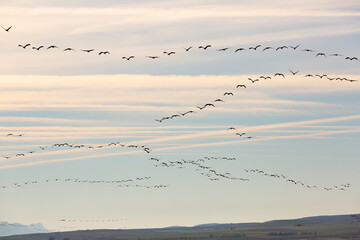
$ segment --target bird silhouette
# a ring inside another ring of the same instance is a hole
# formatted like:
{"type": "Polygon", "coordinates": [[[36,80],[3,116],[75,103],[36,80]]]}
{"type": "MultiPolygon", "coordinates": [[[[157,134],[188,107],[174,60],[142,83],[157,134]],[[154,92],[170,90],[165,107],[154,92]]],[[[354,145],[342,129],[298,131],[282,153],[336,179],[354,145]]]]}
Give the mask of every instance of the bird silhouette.
{"type": "Polygon", "coordinates": [[[279,76],[281,76],[285,78],[285,75],[281,73],[276,73],[275,72],[274,77],[279,76]]]}
{"type": "Polygon", "coordinates": [[[64,51],[75,51],[75,50],[71,48],[68,48],[64,49],[64,51]]]}
{"type": "Polygon", "coordinates": [[[346,57],[345,60],[351,60],[349,61],[358,60],[358,58],[356,57],[346,57]]]}
{"type": "Polygon", "coordinates": [[[287,49],[289,47],[285,46],[279,46],[281,47],[277,47],[276,50],[276,51],[285,49],[286,48],[287,49]]]}
{"type": "Polygon", "coordinates": [[[7,28],[4,28],[2,25],[2,27],[6,32],[10,32],[8,31],[13,27],[11,26],[7,28]]]}
{"type": "Polygon", "coordinates": [[[333,56],[338,57],[339,56],[343,56],[343,55],[335,53],[336,54],[331,54],[328,56],[333,56]]]}
{"type": "Polygon", "coordinates": [[[231,92],[226,92],[223,94],[224,96],[229,95],[233,96],[234,94],[231,92]]]}
{"type": "Polygon", "coordinates": [[[291,48],[294,50],[295,50],[301,45],[296,45],[298,46],[288,46],[291,48]]]}
{"type": "Polygon", "coordinates": [[[95,50],[96,49],[82,49],[81,51],[89,53],[95,50]]]}
{"type": "Polygon", "coordinates": [[[59,48],[57,46],[53,45],[50,46],[46,49],[52,49],[59,48]]]}
{"type": "Polygon", "coordinates": [[[257,49],[258,48],[262,45],[258,45],[254,47],[249,47],[249,51],[250,50],[252,49],[256,51],[257,49]]]}
{"type": "Polygon", "coordinates": [[[324,53],[318,53],[317,52],[316,57],[321,56],[327,57],[326,56],[326,54],[324,53]]]}
{"type": "Polygon", "coordinates": [[[262,51],[267,51],[265,50],[273,49],[273,47],[267,46],[269,47],[265,47],[262,51]]]}
{"type": "Polygon", "coordinates": [[[38,47],[32,47],[32,49],[34,49],[38,51],[45,46],[40,46],[38,47]]]}
{"type": "Polygon", "coordinates": [[[261,76],[258,78],[263,78],[264,80],[268,79],[272,79],[271,78],[270,76],[261,76]]]}
{"type": "Polygon", "coordinates": [[[215,100],[213,101],[215,102],[225,102],[221,99],[217,99],[215,100]]]}
{"type": "Polygon", "coordinates": [[[237,85],[236,88],[242,88],[240,87],[246,88],[246,86],[242,84],[241,85],[237,85]]]}
{"type": "Polygon", "coordinates": [[[99,55],[103,55],[110,54],[110,52],[108,51],[102,51],[97,54],[99,55]]]}
{"type": "Polygon", "coordinates": [[[249,78],[247,79],[253,83],[256,83],[254,82],[259,81],[259,79],[255,79],[249,78]]]}
{"type": "Polygon", "coordinates": [[[175,52],[171,51],[172,52],[168,52],[164,51],[163,53],[168,55],[169,57],[171,54],[175,54],[175,52]]]}
{"type": "Polygon", "coordinates": [[[24,45],[19,44],[18,46],[23,48],[24,49],[29,46],[31,45],[29,43],[24,45]]]}
{"type": "Polygon", "coordinates": [[[241,47],[239,49],[238,47],[235,51],[235,53],[239,51],[246,51],[246,49],[241,47]]]}
{"type": "Polygon", "coordinates": [[[132,58],[136,58],[134,56],[124,57],[126,56],[122,57],[122,59],[126,59],[128,61],[132,58]]]}
{"type": "Polygon", "coordinates": [[[208,50],[206,49],[211,47],[212,46],[208,44],[209,45],[203,46],[199,46],[200,49],[208,50]]]}
{"type": "Polygon", "coordinates": [[[191,46],[187,48],[183,47],[185,50],[186,51],[188,52],[193,46],[191,46]]]}
{"type": "Polygon", "coordinates": [[[304,49],[300,51],[310,52],[314,52],[314,50],[308,49],[304,49]]]}
{"type": "Polygon", "coordinates": [[[237,133],[235,134],[240,136],[240,137],[246,134],[247,133],[237,133]]]}
{"type": "Polygon", "coordinates": [[[290,71],[292,75],[296,75],[299,71],[293,72],[293,71],[289,69],[289,71],[290,71]]]}
{"type": "Polygon", "coordinates": [[[156,59],[160,57],[158,56],[146,56],[146,57],[152,59],[156,59]]]}
{"type": "Polygon", "coordinates": [[[304,76],[306,77],[315,77],[311,74],[307,74],[307,75],[304,76]]]}
{"type": "Polygon", "coordinates": [[[193,111],[188,111],[184,113],[179,113],[183,116],[184,116],[190,113],[196,113],[193,111]]]}
{"type": "Polygon", "coordinates": [[[229,47],[224,48],[218,49],[216,50],[218,51],[225,51],[229,49],[229,47]]]}

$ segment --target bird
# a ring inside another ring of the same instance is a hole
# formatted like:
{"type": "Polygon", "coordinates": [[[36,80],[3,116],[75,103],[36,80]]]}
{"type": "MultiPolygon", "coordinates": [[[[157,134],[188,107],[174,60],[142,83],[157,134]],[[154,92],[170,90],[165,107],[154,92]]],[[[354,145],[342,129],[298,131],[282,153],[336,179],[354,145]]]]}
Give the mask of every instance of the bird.
{"type": "Polygon", "coordinates": [[[200,49],[208,50],[206,49],[212,46],[211,45],[209,44],[205,46],[199,46],[200,49]]]}
{"type": "Polygon", "coordinates": [[[6,135],[8,136],[6,137],[13,136],[13,135],[14,134],[10,133],[6,135]]]}
{"type": "Polygon", "coordinates": [[[358,60],[358,58],[356,57],[346,57],[345,60],[351,60],[349,61],[358,60]]]}
{"type": "Polygon", "coordinates": [[[68,48],[64,49],[64,51],[75,51],[75,50],[71,48],[68,48]]]}
{"type": "Polygon", "coordinates": [[[81,51],[89,53],[95,50],[96,49],[82,49],[81,51]]]}
{"type": "Polygon", "coordinates": [[[314,52],[314,50],[308,49],[304,49],[300,51],[310,52],[314,52]]]}
{"type": "Polygon", "coordinates": [[[267,51],[265,50],[273,49],[273,47],[267,46],[269,47],[265,47],[262,51],[267,51]]]}
{"type": "Polygon", "coordinates": [[[285,78],[284,74],[280,73],[276,73],[275,72],[274,77],[279,76],[281,76],[285,78]]]}
{"type": "Polygon", "coordinates": [[[103,55],[110,54],[110,52],[108,51],[102,51],[98,53],[98,55],[102,55],[103,53],[103,55]]]}
{"type": "Polygon", "coordinates": [[[171,116],[170,119],[177,117],[181,117],[179,116],[181,115],[175,114],[171,116]]]}
{"type": "Polygon", "coordinates": [[[7,28],[4,28],[2,25],[2,27],[6,32],[10,32],[8,31],[13,27],[11,26],[7,28]]]}
{"type": "Polygon", "coordinates": [[[249,139],[254,138],[253,136],[248,136],[250,137],[246,137],[249,139]]]}
{"type": "Polygon", "coordinates": [[[29,46],[31,45],[29,43],[24,45],[19,44],[18,46],[23,48],[24,49],[29,46]]]}
{"type": "Polygon", "coordinates": [[[41,148],[42,150],[46,150],[44,149],[48,146],[41,147],[43,146],[39,146],[39,148],[41,148]]]}
{"type": "Polygon", "coordinates": [[[246,134],[247,133],[237,133],[235,134],[240,136],[240,137],[246,134]]]}
{"type": "Polygon", "coordinates": [[[215,100],[213,101],[215,102],[225,102],[221,99],[217,99],[215,100]]]}
{"type": "Polygon", "coordinates": [[[231,92],[226,92],[223,94],[224,96],[229,95],[233,96],[234,94],[231,92]]]}
{"type": "Polygon", "coordinates": [[[158,56],[146,56],[146,57],[152,59],[156,59],[160,57],[158,56]]]}
{"type": "Polygon", "coordinates": [[[322,78],[328,76],[325,74],[321,75],[317,74],[315,76],[322,78]]]}
{"type": "Polygon", "coordinates": [[[258,45],[254,47],[249,47],[249,50],[254,49],[252,50],[257,50],[257,48],[258,48],[262,45],[258,45]]]}
{"type": "Polygon", "coordinates": [[[293,74],[291,75],[295,75],[300,71],[293,72],[293,71],[289,69],[289,71],[293,74]]]}
{"type": "Polygon", "coordinates": [[[304,76],[306,77],[315,77],[311,74],[307,74],[307,75],[304,76]]]}
{"type": "Polygon", "coordinates": [[[294,50],[295,50],[301,45],[296,45],[298,46],[288,46],[291,48],[294,50]]]}
{"type": "Polygon", "coordinates": [[[168,52],[164,51],[163,53],[168,55],[169,57],[171,54],[175,54],[175,52],[171,51],[172,52],[168,52]]]}
{"type": "Polygon", "coordinates": [[[185,116],[187,114],[191,113],[195,113],[195,111],[188,111],[184,113],[179,113],[183,116],[185,116]]]}
{"type": "Polygon", "coordinates": [[[287,49],[289,47],[285,46],[279,46],[281,47],[277,47],[276,50],[276,51],[281,50],[283,50],[285,47],[287,49]]]}
{"type": "Polygon", "coordinates": [[[191,46],[187,48],[183,47],[185,50],[186,51],[188,52],[193,46],[191,46]]]}
{"type": "Polygon", "coordinates": [[[57,46],[53,45],[50,46],[46,49],[50,49],[59,48],[57,46]]]}
{"type": "Polygon", "coordinates": [[[128,62],[131,58],[135,58],[133,55],[128,57],[123,56],[125,57],[122,57],[122,59],[126,59],[128,62]]]}
{"type": "Polygon", "coordinates": [[[254,79],[254,80],[250,78],[247,79],[249,80],[253,83],[256,83],[254,82],[259,81],[259,79],[254,79]]]}
{"type": "Polygon", "coordinates": [[[339,56],[343,56],[343,55],[335,53],[336,54],[331,54],[328,56],[337,56],[335,57],[339,56]]]}
{"type": "Polygon", "coordinates": [[[237,84],[236,88],[240,88],[241,87],[246,88],[246,86],[242,84],[238,85],[237,84]]]}
{"type": "Polygon", "coordinates": [[[226,130],[235,130],[235,128],[234,127],[230,127],[226,130]]]}
{"type": "Polygon", "coordinates": [[[41,46],[37,47],[33,47],[31,48],[39,51],[40,49],[44,47],[45,46],[41,46]]]}
{"type": "Polygon", "coordinates": [[[246,51],[246,49],[241,47],[239,49],[238,47],[235,51],[235,53],[239,51],[246,51]]]}
{"type": "Polygon", "coordinates": [[[270,76],[261,76],[258,78],[263,78],[264,80],[268,79],[272,79],[271,78],[270,76]]]}
{"type": "Polygon", "coordinates": [[[229,49],[229,47],[224,48],[218,49],[216,50],[218,51],[225,51],[229,49]]]}
{"type": "Polygon", "coordinates": [[[316,57],[321,56],[327,57],[326,56],[326,54],[324,53],[318,53],[317,52],[316,57]]]}

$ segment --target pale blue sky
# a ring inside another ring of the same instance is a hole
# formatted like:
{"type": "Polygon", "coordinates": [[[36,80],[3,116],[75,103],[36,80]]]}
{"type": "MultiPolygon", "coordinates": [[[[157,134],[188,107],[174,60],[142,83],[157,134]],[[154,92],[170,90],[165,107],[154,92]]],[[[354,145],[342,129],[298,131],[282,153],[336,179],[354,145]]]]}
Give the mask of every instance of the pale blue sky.
{"type": "Polygon", "coordinates": [[[31,151],[37,151],[24,157],[0,158],[0,186],[8,186],[0,191],[0,220],[25,224],[40,222],[50,229],[66,230],[104,228],[138,228],[177,225],[189,226],[209,222],[246,222],[329,214],[359,213],[360,179],[359,146],[360,128],[360,82],[333,81],[323,78],[304,78],[305,74],[327,74],[331,77],[343,77],[360,80],[359,61],[348,61],[345,56],[360,56],[359,2],[355,1],[304,1],[300,3],[252,1],[173,1],[167,4],[160,1],[38,1],[0,1],[1,26],[14,26],[9,32],[0,31],[0,156],[10,156],[31,151]],[[235,157],[236,161],[214,160],[204,163],[219,172],[250,179],[248,183],[230,180],[211,181],[189,165],[184,169],[156,167],[150,157],[160,158],[163,162],[200,159],[206,156],[235,157]],[[119,147],[96,149],[47,148],[42,151],[39,147],[65,142],[88,146],[117,142],[145,145],[153,150],[150,154],[119,147]],[[89,180],[112,180],[133,179],[150,176],[141,186],[168,185],[160,189],[148,189],[143,187],[119,188],[111,184],[94,185],[64,182],[66,178],[89,180]],[[282,180],[243,171],[256,168],[322,187],[351,183],[351,187],[343,191],[328,191],[303,188],[282,180]],[[197,113],[159,123],[154,119],[194,109],[197,113]],[[45,50],[21,49],[17,45],[27,43],[38,46],[58,45],[61,49],[45,50]],[[282,72],[287,78],[278,77],[253,83],[246,79],[282,72]],[[297,50],[261,51],[266,46],[299,45],[297,50]],[[196,107],[213,101],[221,97],[226,103],[216,103],[216,107],[199,111],[196,107]],[[79,220],[120,219],[127,221],[79,223],[79,220]],[[40,183],[18,188],[13,184],[35,180],[40,183]],[[249,141],[236,135],[238,131],[255,138],[249,141]],[[212,43],[212,48],[205,51],[197,47],[212,43]],[[26,134],[21,137],[6,137],[7,133],[26,134]],[[99,57],[98,52],[107,50],[112,54],[99,57]],[[166,56],[162,51],[175,51],[176,55],[166,56]],[[257,52],[247,49],[261,43],[257,52]],[[239,47],[247,48],[245,52],[233,53],[239,47]],[[316,57],[317,52],[325,52],[328,57],[316,57]],[[74,219],[78,222],[60,222],[59,219],[74,219]],[[66,47],[75,48],[75,52],[63,52],[66,47]],[[95,52],[85,53],[79,50],[93,48],[95,52]],[[215,51],[224,47],[231,47],[227,52],[215,51]],[[307,48],[314,49],[315,53],[299,51],[307,48]],[[161,56],[156,60],[147,59],[149,55],[161,56]],[[135,55],[130,62],[121,57],[135,55]],[[222,96],[227,91],[233,92],[235,96],[222,96]],[[237,84],[245,84],[247,88],[236,89],[237,84]],[[292,77],[289,69],[300,73],[292,77]],[[182,48],[194,46],[188,53],[182,48]],[[237,127],[237,131],[228,131],[228,127],[237,127]],[[338,52],[342,57],[329,57],[338,52]]]}

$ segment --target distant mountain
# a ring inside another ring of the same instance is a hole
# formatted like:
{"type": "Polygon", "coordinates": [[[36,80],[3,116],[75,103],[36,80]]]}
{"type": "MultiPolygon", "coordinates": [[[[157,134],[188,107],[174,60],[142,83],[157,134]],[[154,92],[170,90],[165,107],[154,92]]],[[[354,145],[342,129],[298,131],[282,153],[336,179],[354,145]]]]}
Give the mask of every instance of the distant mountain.
{"type": "Polygon", "coordinates": [[[51,231],[49,231],[40,223],[33,224],[29,225],[24,225],[17,223],[0,222],[0,236],[20,235],[24,234],[39,233],[48,233],[51,231]]]}
{"type": "Polygon", "coordinates": [[[82,240],[108,240],[147,239],[158,240],[171,239],[175,240],[184,239],[206,239],[216,240],[249,239],[248,236],[255,240],[272,239],[284,239],[291,240],[306,239],[310,240],[317,239],[360,239],[360,214],[350,214],[346,215],[322,216],[300,218],[298,219],[277,220],[260,223],[214,223],[202,224],[191,227],[172,226],[165,228],[143,229],[93,230],[82,230],[70,232],[53,232],[49,233],[41,224],[34,224],[27,226],[18,224],[0,223],[0,236],[4,236],[4,229],[7,229],[6,234],[11,235],[18,234],[18,236],[13,236],[4,238],[0,237],[0,240],[41,240],[53,238],[57,240],[61,239],[82,240]],[[25,233],[34,233],[25,235],[25,233]]]}

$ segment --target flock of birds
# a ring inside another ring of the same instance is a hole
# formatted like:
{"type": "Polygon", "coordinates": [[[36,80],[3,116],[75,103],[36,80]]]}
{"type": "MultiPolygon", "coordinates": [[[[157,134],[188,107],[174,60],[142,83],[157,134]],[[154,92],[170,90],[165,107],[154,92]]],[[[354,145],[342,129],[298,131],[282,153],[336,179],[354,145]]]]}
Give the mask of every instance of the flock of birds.
{"type": "MultiPolygon", "coordinates": [[[[129,144],[117,142],[113,142],[105,144],[99,145],[94,145],[74,144],[70,144],[66,142],[64,143],[56,143],[51,145],[45,146],[39,146],[38,148],[42,149],[39,151],[45,151],[45,149],[51,149],[64,147],[76,149],[84,148],[87,149],[101,149],[105,148],[118,146],[119,147],[134,149],[139,149],[147,153],[149,153],[153,150],[151,149],[145,145],[141,144],[129,144]]],[[[13,155],[1,156],[4,158],[8,160],[8,159],[13,158],[23,157],[39,152],[34,150],[26,152],[22,153],[18,153],[13,155]]],[[[14,135],[17,136],[21,136],[19,135],[14,135]]],[[[23,135],[25,134],[20,134],[23,135]]]]}
{"type": "MultiPolygon", "coordinates": [[[[239,47],[235,48],[234,53],[245,51],[261,51],[263,52],[272,50],[275,51],[279,51],[287,49],[297,50],[301,46],[299,45],[293,46],[289,45],[277,46],[278,47],[272,46],[262,46],[260,43],[255,46],[245,47],[239,47]]],[[[338,53],[330,53],[330,54],[322,52],[318,52],[312,49],[305,48],[303,49],[299,49],[300,52],[314,53],[316,57],[344,57],[345,60],[352,61],[359,61],[358,57],[354,56],[344,56],[338,53]]],[[[50,50],[53,49],[60,49],[60,47],[55,45],[43,46],[45,45],[38,45],[34,46],[30,43],[23,44],[18,44],[18,47],[25,49],[30,48],[36,51],[40,51],[42,49],[50,50]]],[[[80,49],[78,50],[87,53],[97,52],[98,55],[107,55],[111,52],[107,50],[97,51],[93,47],[88,49],[80,49]]],[[[206,50],[213,47],[210,43],[206,45],[201,45],[196,48],[206,50]]],[[[162,54],[168,56],[175,55],[177,51],[163,51],[162,54]]],[[[227,51],[231,49],[231,47],[224,47],[222,48],[217,48],[216,51],[223,52],[227,51]]],[[[123,56],[122,59],[129,61],[136,56],[132,55],[130,56],[123,56]]],[[[156,59],[160,58],[160,55],[152,55],[144,57],[151,59],[156,59]]],[[[195,47],[193,45],[188,47],[183,47],[183,50],[188,52],[195,47]]],[[[62,49],[64,52],[69,51],[77,51],[71,47],[67,47],[62,49]]],[[[10,29],[12,29],[12,26],[6,27],[1,26],[6,32],[10,32],[10,29]]]]}
{"type": "MultiPolygon", "coordinates": [[[[161,159],[153,157],[148,160],[156,161],[155,167],[175,167],[181,169],[191,166],[195,168],[194,170],[201,175],[207,177],[211,181],[217,181],[226,179],[229,180],[245,181],[244,182],[251,180],[249,178],[235,177],[229,172],[224,173],[212,167],[208,164],[204,164],[213,160],[217,160],[236,161],[236,158],[222,157],[215,157],[205,157],[195,160],[186,160],[182,159],[178,161],[162,161],[161,159]]],[[[332,187],[319,187],[321,186],[307,184],[302,181],[296,180],[289,178],[283,174],[277,174],[266,172],[262,170],[256,169],[243,169],[247,173],[255,173],[261,176],[265,177],[269,177],[285,181],[300,186],[310,189],[324,190],[329,191],[339,190],[340,191],[344,191],[350,188],[351,184],[349,183],[337,185],[333,185],[332,187]]]]}
{"type": "Polygon", "coordinates": [[[116,187],[137,188],[148,188],[146,189],[155,188],[165,188],[169,185],[162,185],[164,184],[156,185],[149,185],[139,184],[139,182],[143,182],[152,179],[148,176],[143,177],[139,177],[131,179],[104,180],[94,179],[89,180],[78,178],[70,178],[62,179],[58,178],[41,180],[31,180],[23,182],[15,183],[8,185],[4,185],[0,186],[0,189],[4,189],[19,188],[29,187],[33,185],[47,184],[56,183],[79,184],[83,184],[100,185],[100,184],[115,185],[116,187]]]}
{"type": "MultiPolygon", "coordinates": [[[[236,177],[229,172],[222,172],[209,165],[210,161],[217,160],[232,161],[236,161],[236,158],[222,157],[205,157],[194,160],[163,161],[160,159],[152,156],[149,160],[155,162],[154,167],[160,167],[169,168],[173,167],[181,169],[192,167],[194,171],[212,181],[229,180],[248,182],[250,178],[236,177]]],[[[151,177],[139,177],[133,179],[111,180],[86,180],[78,178],[35,180],[0,186],[0,189],[21,188],[37,184],[60,183],[92,184],[96,185],[103,184],[108,184],[120,187],[155,188],[165,188],[169,185],[147,185],[139,184],[139,182],[151,179],[151,177]]],[[[305,48],[300,50],[300,45],[293,46],[287,45],[279,46],[275,47],[271,46],[263,46],[259,44],[255,46],[245,47],[238,47],[232,52],[237,53],[248,51],[282,51],[286,49],[298,50],[302,52],[313,53],[316,58],[337,57],[341,57],[345,60],[350,61],[359,61],[358,57],[354,56],[347,56],[337,53],[332,53],[318,52],[314,50],[305,48]]],[[[331,191],[337,190],[344,191],[352,186],[348,183],[346,184],[334,185],[330,187],[322,187],[290,178],[283,174],[271,173],[258,169],[244,169],[245,173],[252,173],[261,176],[285,181],[304,188],[331,191]]],[[[117,142],[112,142],[107,144],[97,145],[92,145],[61,143],[57,143],[46,146],[38,146],[41,150],[57,148],[63,147],[77,149],[83,148],[90,149],[100,149],[115,146],[137,149],[149,153],[153,150],[141,144],[136,145],[117,142]]],[[[215,98],[211,101],[202,105],[197,106],[193,109],[180,113],[173,114],[154,120],[160,123],[172,119],[184,117],[198,112],[208,108],[214,108],[218,105],[226,102],[225,98],[234,96],[234,91],[225,91],[220,98],[215,98]]],[[[62,48],[56,45],[44,46],[46,45],[34,45],[28,43],[24,44],[18,44],[18,47],[24,49],[31,49],[35,51],[40,51],[56,49],[60,49],[64,52],[80,51],[86,53],[97,53],[97,55],[109,55],[111,51],[105,50],[99,51],[93,48],[76,50],[70,47],[62,48]]],[[[329,76],[325,74],[305,74],[303,78],[313,78],[326,79],[330,81],[338,81],[353,82],[360,81],[341,77],[329,76]]],[[[270,76],[259,76],[256,78],[248,78],[249,84],[253,84],[257,82],[264,81],[279,77],[286,79],[288,74],[278,72],[270,76]]],[[[89,220],[61,219],[60,222],[115,222],[124,221],[128,219],[103,219],[89,220]]],[[[186,52],[196,48],[205,51],[214,47],[210,44],[207,45],[183,47],[186,52]]],[[[31,151],[2,157],[6,159],[22,157],[38,152],[39,151],[31,151]]],[[[236,132],[235,135],[244,138],[251,139],[256,136],[247,136],[245,132],[236,132]]],[[[22,137],[24,134],[7,133],[5,137],[22,137]]],[[[360,222],[360,216],[356,215],[351,215],[352,219],[352,223],[360,222]]],[[[175,55],[177,51],[163,51],[162,54],[168,56],[175,55]]],[[[216,51],[221,52],[230,51],[231,47],[217,48],[216,51]]],[[[154,60],[160,58],[160,55],[148,55],[144,57],[154,60]]],[[[247,88],[248,84],[236,84],[235,89],[247,88]]],[[[135,58],[134,54],[130,56],[123,56],[122,59],[129,61],[135,58]]],[[[288,70],[292,76],[298,75],[299,71],[288,70]]],[[[10,32],[13,26],[7,27],[2,27],[6,32],[10,32]]],[[[24,226],[19,224],[7,224],[13,226],[24,226]]],[[[236,131],[235,127],[231,127],[226,130],[232,130],[236,131]]]]}
{"type": "MultiPolygon", "coordinates": [[[[224,103],[226,102],[224,98],[225,97],[230,96],[230,97],[234,96],[235,92],[231,91],[227,91],[222,94],[222,98],[215,98],[210,102],[204,104],[200,106],[194,106],[199,110],[193,109],[195,110],[189,110],[182,113],[175,113],[168,116],[165,116],[159,119],[154,120],[160,123],[168,120],[172,120],[172,119],[184,117],[191,114],[195,114],[198,112],[196,111],[201,111],[207,108],[214,108],[216,107],[216,103],[224,103]]],[[[326,79],[330,81],[340,81],[351,82],[351,83],[359,81],[360,80],[349,79],[345,77],[331,76],[326,75],[328,74],[307,74],[303,76],[305,78],[309,78],[326,79]]],[[[249,76],[248,80],[252,83],[263,81],[274,78],[279,77],[281,77],[285,79],[287,75],[286,74],[277,72],[277,73],[273,74],[273,76],[266,76],[262,75],[256,78],[250,78],[249,76]]],[[[234,89],[242,89],[242,88],[246,89],[249,85],[241,84],[237,84],[234,89]]],[[[295,71],[289,70],[291,74],[290,76],[294,76],[298,74],[299,72],[300,71],[295,71]]]]}

